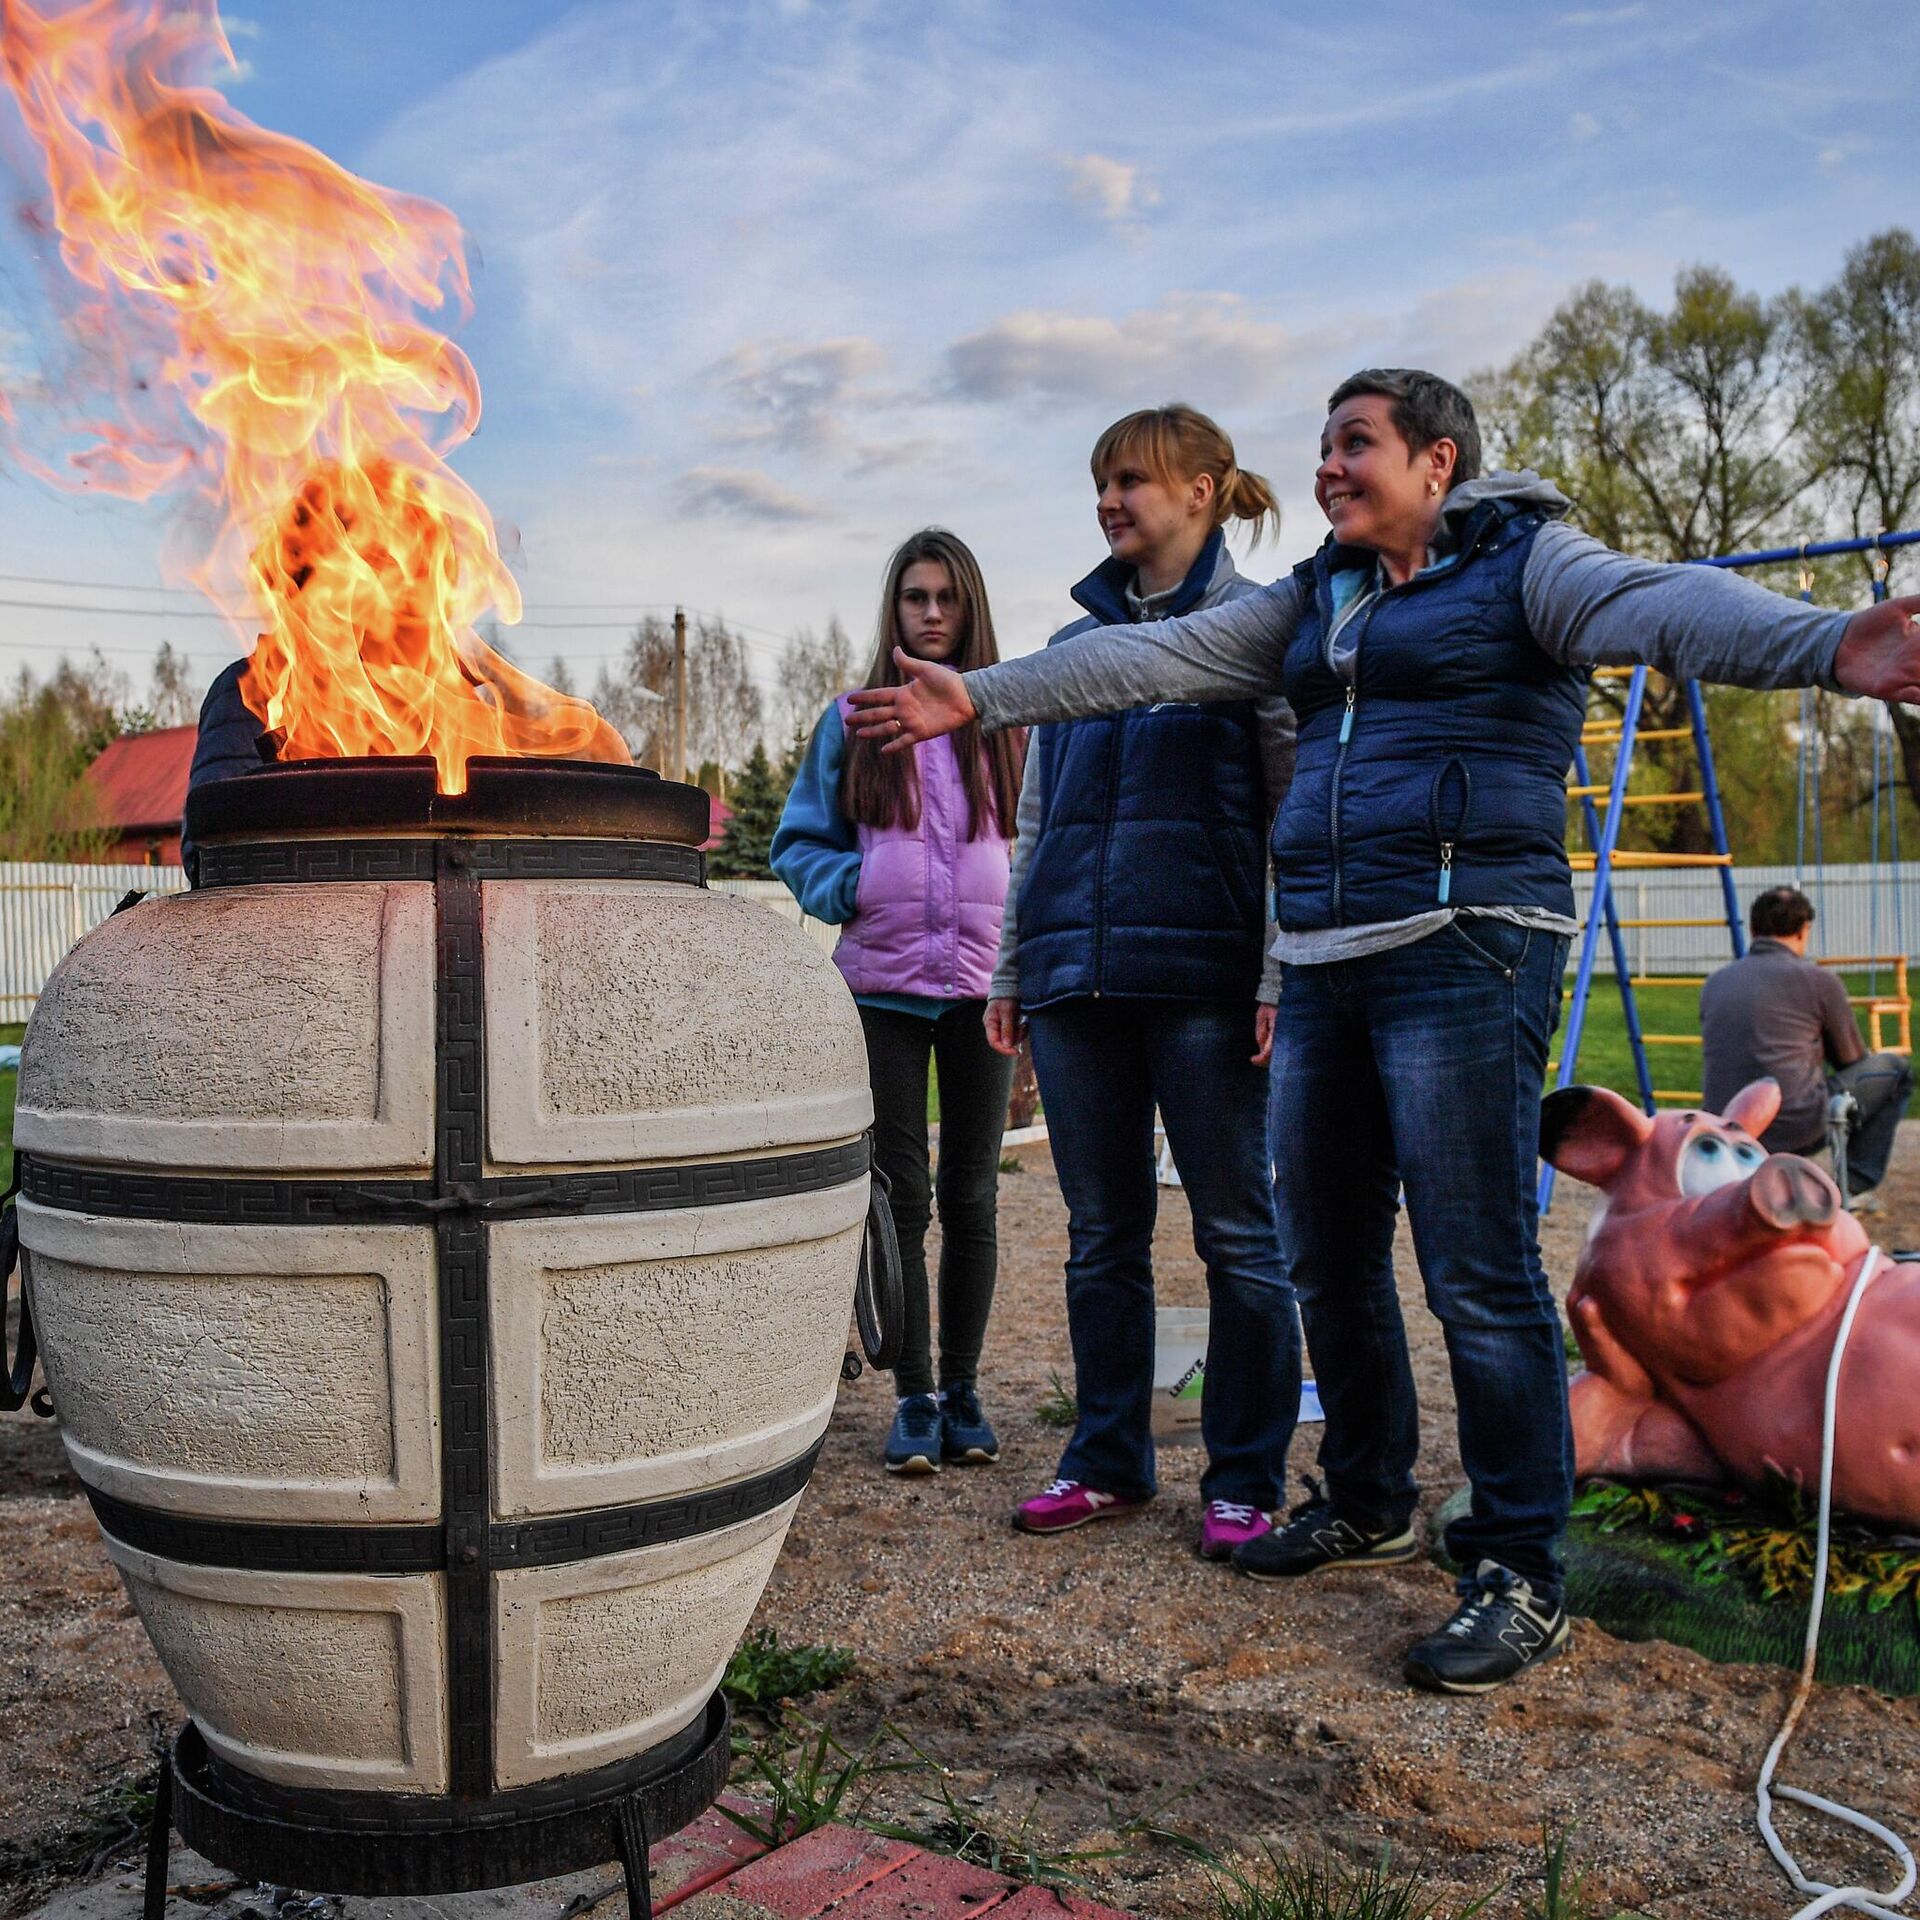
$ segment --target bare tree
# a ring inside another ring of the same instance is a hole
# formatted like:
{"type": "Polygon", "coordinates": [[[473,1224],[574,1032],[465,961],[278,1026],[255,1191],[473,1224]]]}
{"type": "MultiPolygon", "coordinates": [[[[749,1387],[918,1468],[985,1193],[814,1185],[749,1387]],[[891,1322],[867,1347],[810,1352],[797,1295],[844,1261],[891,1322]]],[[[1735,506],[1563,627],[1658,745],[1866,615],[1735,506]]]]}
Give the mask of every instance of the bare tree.
{"type": "Polygon", "coordinates": [[[552,659],[546,677],[547,684],[556,692],[569,697],[574,697],[574,683],[571,670],[567,662],[556,654],[552,659]]]}
{"type": "Polygon", "coordinates": [[[829,702],[857,683],[858,673],[850,641],[837,615],[832,615],[822,636],[801,628],[786,647],[780,670],[779,713],[782,734],[809,733],[829,702]]]}
{"type": "Polygon", "coordinates": [[[192,674],[188,658],[174,649],[169,641],[162,640],[157,651],[153,669],[149,706],[155,727],[166,728],[193,724],[197,720],[203,692],[192,674]]]}
{"type": "MultiPolygon", "coordinates": [[[[688,634],[686,747],[690,764],[711,760],[723,767],[739,767],[764,731],[765,717],[761,693],[751,673],[744,639],[720,621],[701,619],[688,634]]],[[[593,691],[593,704],[621,732],[639,763],[663,768],[672,749],[674,639],[671,623],[650,615],[636,627],[619,662],[603,666],[593,691]]]]}
{"type": "MultiPolygon", "coordinates": [[[[1677,276],[1672,306],[1664,314],[1646,305],[1629,289],[1590,282],[1561,305],[1532,344],[1505,368],[1475,379],[1492,463],[1537,467],[1568,492],[1577,522],[1614,548],[1675,562],[1748,548],[1785,530],[1788,514],[1814,511],[1827,454],[1808,431],[1811,406],[1793,305],[1747,293],[1716,268],[1693,267],[1677,276]]],[[[1650,684],[1641,725],[1680,737],[1647,741],[1636,755],[1636,790],[1692,791],[1699,784],[1684,702],[1677,687],[1650,684]]],[[[1700,809],[1643,810],[1634,825],[1652,844],[1669,851],[1704,852],[1710,833],[1700,809]]],[[[1769,764],[1785,749],[1784,721],[1774,720],[1769,764]]],[[[1618,708],[1620,687],[1601,681],[1596,697],[1618,708]]],[[[1733,697],[1718,689],[1708,696],[1717,711],[1733,697]]]]}
{"type": "Polygon", "coordinates": [[[761,692],[751,673],[745,639],[719,621],[701,619],[694,625],[688,639],[687,752],[692,765],[711,758],[724,768],[741,766],[764,733],[766,716],[761,692]]]}
{"type": "MultiPolygon", "coordinates": [[[[1812,296],[1791,295],[1809,394],[1809,437],[1817,447],[1835,517],[1855,537],[1900,529],[1920,510],[1920,243],[1906,230],[1892,228],[1851,250],[1835,283],[1812,296]]],[[[1920,802],[1920,712],[1889,703],[1908,788],[1920,802]]],[[[1876,563],[1870,554],[1859,563],[1870,577],[1876,563]]],[[[1887,555],[1889,582],[1897,555],[1887,555]]]]}
{"type": "Polygon", "coordinates": [[[602,665],[593,690],[592,703],[621,734],[638,763],[656,768],[664,766],[670,743],[674,647],[671,625],[650,614],[636,626],[619,661],[602,665]]]}

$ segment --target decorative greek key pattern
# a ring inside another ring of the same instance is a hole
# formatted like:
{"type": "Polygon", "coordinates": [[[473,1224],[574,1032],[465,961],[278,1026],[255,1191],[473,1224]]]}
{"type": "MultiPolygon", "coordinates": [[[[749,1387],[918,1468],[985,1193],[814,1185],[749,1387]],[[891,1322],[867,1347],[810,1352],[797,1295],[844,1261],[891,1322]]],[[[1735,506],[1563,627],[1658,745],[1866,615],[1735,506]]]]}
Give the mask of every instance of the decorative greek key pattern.
{"type": "Polygon", "coordinates": [[[200,1224],[329,1225],[431,1221],[458,1216],[525,1219],[658,1211],[787,1197],[844,1185],[868,1172],[869,1144],[865,1136],[833,1146],[750,1160],[587,1170],[579,1174],[498,1176],[456,1183],[443,1193],[432,1180],[300,1180],[125,1173],[21,1155],[22,1193],[38,1205],[106,1217],[200,1224]]]}
{"type": "Polygon", "coordinates": [[[432,840],[393,837],[347,840],[248,841],[234,844],[208,843],[199,848],[198,884],[202,889],[263,884],[309,884],[333,882],[431,882],[435,875],[435,844],[432,840]]]}
{"type": "Polygon", "coordinates": [[[181,1515],[121,1500],[89,1486],[85,1489],[103,1533],[125,1546],[184,1564],[270,1572],[409,1575],[441,1570],[445,1563],[443,1531],[436,1525],[352,1526],[300,1525],[221,1521],[181,1515]]]}
{"type": "MultiPolygon", "coordinates": [[[[262,1523],[187,1516],[125,1500],[89,1486],[85,1489],[103,1532],[128,1547],[181,1563],[246,1571],[389,1575],[401,1576],[446,1570],[458,1577],[451,1531],[436,1525],[354,1525],[262,1523]]],[[[802,1455],[766,1473],[716,1488],[625,1506],[521,1521],[495,1522],[485,1528],[485,1562],[494,1570],[558,1565],[690,1538],[746,1522],[777,1508],[806,1489],[824,1442],[817,1442],[802,1455]]],[[[479,1451],[468,1434],[455,1449],[466,1474],[479,1451]]]]}
{"type": "MultiPolygon", "coordinates": [[[[449,1705],[452,1789],[463,1797],[493,1790],[493,1674],[495,1655],[489,1545],[488,1310],[488,1236],[485,1224],[465,1211],[442,1213],[435,1226],[440,1312],[442,1519],[445,1532],[449,1705]]],[[[484,979],[481,884],[466,868],[462,848],[442,842],[436,881],[436,1126],[435,1203],[456,1200],[479,1179],[484,1150],[484,979]]]]}
{"type": "Polygon", "coordinates": [[[805,1490],[824,1441],[794,1460],[754,1478],[695,1493],[630,1506],[495,1525],[491,1558],[496,1568],[554,1565],[623,1552],[721,1530],[768,1513],[805,1490]]]}
{"type": "Polygon", "coordinates": [[[22,1193],[43,1206],[109,1217],[200,1224],[252,1224],[333,1225],[390,1216],[433,1199],[434,1187],[430,1181],[307,1181],[187,1175],[142,1175],[60,1163],[23,1155],[22,1193]]]}
{"type": "Polygon", "coordinates": [[[392,838],[212,843],[199,848],[199,886],[205,888],[269,884],[311,884],[335,882],[433,882],[448,849],[458,849],[462,869],[478,879],[649,880],[705,886],[705,857],[697,847],[648,840],[552,838],[392,838]]]}

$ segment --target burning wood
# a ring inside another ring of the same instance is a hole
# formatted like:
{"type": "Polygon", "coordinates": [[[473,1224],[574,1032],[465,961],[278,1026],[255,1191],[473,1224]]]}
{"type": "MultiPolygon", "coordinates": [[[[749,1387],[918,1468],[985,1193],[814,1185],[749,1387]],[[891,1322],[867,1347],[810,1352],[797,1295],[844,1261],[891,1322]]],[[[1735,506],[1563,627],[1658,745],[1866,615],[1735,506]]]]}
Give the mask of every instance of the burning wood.
{"type": "Polygon", "coordinates": [[[469,359],[423,316],[470,301],[459,227],[447,209],[361,181],[303,142],[254,126],[201,77],[233,59],[213,0],[91,0],[55,16],[0,0],[5,78],[44,163],[61,260],[78,303],[68,324],[106,376],[104,403],[52,479],[140,499],[192,490],[219,530],[189,577],[257,640],[242,691],[292,758],[431,754],[443,791],[462,791],[472,755],[531,754],[626,762],[627,748],[594,708],[523,675],[480,639],[473,623],[490,608],[511,624],[521,604],[485,504],[446,464],[480,419],[479,382],[469,359]]]}

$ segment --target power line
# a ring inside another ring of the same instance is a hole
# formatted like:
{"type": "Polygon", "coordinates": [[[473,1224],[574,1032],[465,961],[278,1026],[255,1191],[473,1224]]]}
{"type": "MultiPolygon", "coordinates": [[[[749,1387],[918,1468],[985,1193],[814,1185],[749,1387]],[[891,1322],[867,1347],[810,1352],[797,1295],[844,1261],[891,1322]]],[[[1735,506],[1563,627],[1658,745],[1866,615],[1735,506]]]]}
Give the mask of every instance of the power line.
{"type": "MultiPolygon", "coordinates": [[[[234,619],[212,608],[163,608],[121,607],[0,597],[0,608],[63,614],[95,615],[110,618],[172,619],[216,622],[232,627],[234,619]]],[[[623,631],[636,624],[632,617],[610,621],[562,621],[528,620],[501,626],[504,633],[531,632],[623,631]]],[[[782,649],[795,643],[795,637],[733,619],[716,610],[690,607],[685,610],[729,628],[750,644],[779,643],[782,649]]],[[[634,612],[664,611],[686,603],[637,603],[634,612]]],[[[612,658],[618,654],[608,654],[588,657],[612,658]]]]}

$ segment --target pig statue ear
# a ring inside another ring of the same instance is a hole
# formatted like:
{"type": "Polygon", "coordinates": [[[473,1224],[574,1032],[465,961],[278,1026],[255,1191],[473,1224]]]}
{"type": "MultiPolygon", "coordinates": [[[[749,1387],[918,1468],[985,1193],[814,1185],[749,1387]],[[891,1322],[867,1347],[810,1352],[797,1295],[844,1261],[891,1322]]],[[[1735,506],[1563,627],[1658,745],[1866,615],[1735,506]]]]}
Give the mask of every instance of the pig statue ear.
{"type": "Polygon", "coordinates": [[[1607,1187],[1629,1157],[1653,1134],[1654,1121],[1609,1088],[1574,1086],[1554,1091],[1542,1101],[1540,1153],[1550,1164],[1578,1179],[1600,1187],[1607,1187]]]}
{"type": "Polygon", "coordinates": [[[1763,1078],[1745,1087],[1726,1105],[1722,1118],[1732,1124],[1740,1126],[1757,1139],[1777,1117],[1783,1093],[1778,1083],[1770,1078],[1763,1078]]]}

